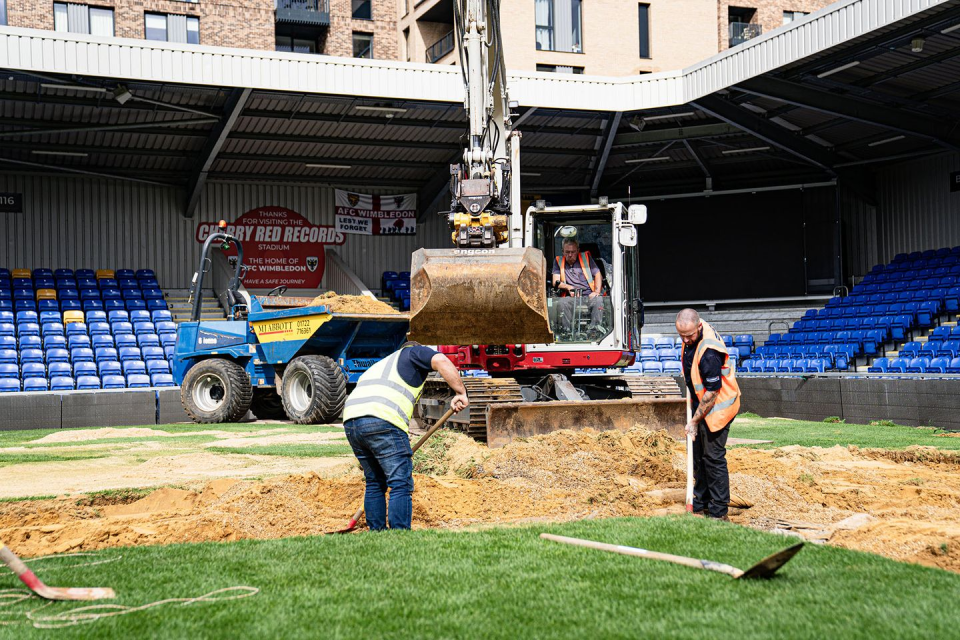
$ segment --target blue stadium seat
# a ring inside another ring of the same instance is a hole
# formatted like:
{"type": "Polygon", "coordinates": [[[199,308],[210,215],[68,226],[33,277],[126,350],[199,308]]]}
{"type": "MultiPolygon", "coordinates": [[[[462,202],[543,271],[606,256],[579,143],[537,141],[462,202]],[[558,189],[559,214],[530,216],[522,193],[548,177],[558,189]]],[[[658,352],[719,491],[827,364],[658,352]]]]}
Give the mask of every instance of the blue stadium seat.
{"type": "Polygon", "coordinates": [[[155,346],[159,347],[161,344],[157,335],[153,333],[143,334],[136,336],[138,346],[142,347],[141,348],[149,346],[155,346]]]}
{"type": "Polygon", "coordinates": [[[938,357],[931,360],[926,372],[937,373],[947,373],[947,370],[950,366],[951,359],[946,357],[938,357]]]}
{"type": "Polygon", "coordinates": [[[168,362],[164,359],[162,360],[150,360],[145,363],[147,373],[151,375],[159,373],[170,373],[170,368],[168,362]]]}
{"type": "Polygon", "coordinates": [[[26,377],[25,375],[23,382],[23,392],[35,392],[46,391],[48,388],[48,384],[45,377],[36,376],[26,377]]]}
{"type": "Polygon", "coordinates": [[[101,388],[100,384],[100,380],[98,377],[91,375],[84,375],[82,376],[78,375],[76,379],[76,388],[79,390],[97,390],[101,388]]]}
{"type": "Polygon", "coordinates": [[[783,373],[788,373],[792,371],[795,361],[792,359],[784,359],[779,361],[776,367],[776,372],[783,373]]]}
{"type": "Polygon", "coordinates": [[[46,373],[46,368],[44,364],[37,362],[21,363],[21,377],[25,379],[29,377],[45,377],[46,373]]]}
{"type": "Polygon", "coordinates": [[[19,363],[19,355],[17,351],[13,349],[0,349],[0,364],[10,364],[15,365],[19,363]]]}
{"type": "Polygon", "coordinates": [[[149,388],[151,384],[150,378],[146,375],[142,373],[137,374],[127,374],[127,388],[149,388]]]}
{"type": "Polygon", "coordinates": [[[166,360],[166,356],[162,348],[160,347],[147,346],[142,348],[142,357],[144,361],[148,362],[152,360],[166,360]]]}
{"type": "Polygon", "coordinates": [[[61,376],[56,376],[50,378],[50,389],[57,391],[73,390],[75,386],[73,377],[61,376]]]}
{"type": "Polygon", "coordinates": [[[5,336],[14,337],[16,334],[16,326],[12,323],[0,323],[0,336],[5,336]]]}
{"type": "Polygon", "coordinates": [[[155,278],[156,276],[154,271],[150,269],[140,269],[135,272],[135,277],[139,280],[150,278],[155,278]]]}
{"type": "Polygon", "coordinates": [[[39,319],[37,311],[31,311],[27,310],[16,313],[16,324],[29,323],[39,323],[39,319]]]}
{"type": "Polygon", "coordinates": [[[121,362],[122,369],[125,375],[129,376],[131,374],[146,374],[146,367],[144,362],[140,360],[128,360],[121,362]]]}
{"type": "Polygon", "coordinates": [[[654,362],[658,361],[658,352],[654,349],[641,349],[639,361],[644,362],[654,362]]]}
{"type": "Polygon", "coordinates": [[[82,310],[82,306],[78,300],[61,300],[59,305],[60,311],[82,310]]]}
{"type": "Polygon", "coordinates": [[[115,337],[124,334],[128,334],[132,335],[134,332],[132,324],[128,322],[119,322],[112,322],[112,331],[115,337]]]}
{"type": "Polygon", "coordinates": [[[129,321],[134,324],[135,328],[137,323],[148,322],[152,322],[151,315],[149,311],[145,310],[135,310],[130,312],[129,313],[129,321]]]}
{"type": "Polygon", "coordinates": [[[647,348],[650,349],[655,349],[655,340],[651,337],[641,337],[640,344],[641,349],[647,348]]]}
{"type": "MultiPolygon", "coordinates": [[[[156,299],[161,300],[163,299],[163,294],[161,290],[156,288],[151,288],[149,289],[144,289],[142,292],[143,298],[146,300],[156,299]]],[[[409,284],[408,282],[406,289],[409,289],[409,284]]]]}
{"type": "Polygon", "coordinates": [[[901,373],[905,373],[912,359],[901,357],[897,357],[890,361],[888,371],[892,373],[895,372],[901,373]]]}
{"type": "Polygon", "coordinates": [[[120,349],[124,347],[131,347],[138,348],[135,336],[134,337],[131,332],[130,334],[115,334],[114,338],[115,338],[116,347],[120,349]]]}
{"type": "Polygon", "coordinates": [[[134,322],[133,326],[134,334],[138,336],[145,334],[156,334],[156,330],[155,325],[151,322],[134,322]]]}
{"type": "Polygon", "coordinates": [[[14,336],[10,335],[0,335],[0,348],[17,349],[17,340],[14,336]]]}
{"type": "Polygon", "coordinates": [[[21,390],[19,378],[0,378],[0,393],[5,393],[18,392],[21,390]]]}
{"type": "Polygon", "coordinates": [[[132,269],[118,269],[114,272],[116,279],[135,279],[136,277],[135,273],[132,269]]]}
{"type": "Polygon", "coordinates": [[[929,342],[942,342],[949,340],[951,327],[947,326],[941,326],[934,328],[928,339],[929,342]]]}
{"type": "Polygon", "coordinates": [[[114,360],[104,360],[97,363],[97,369],[100,377],[104,379],[109,375],[122,375],[122,368],[119,362],[114,360]]]}
{"type": "Polygon", "coordinates": [[[125,300],[124,303],[125,308],[129,311],[140,309],[147,309],[147,303],[143,300],[125,300]]]}
{"type": "Polygon", "coordinates": [[[922,344],[921,349],[917,357],[926,358],[930,361],[937,356],[938,349],[942,343],[935,343],[927,342],[922,344]]]}
{"type": "Polygon", "coordinates": [[[753,351],[754,339],[752,335],[748,334],[735,335],[734,344],[740,351],[741,355],[748,355],[753,351]]]}
{"type": "Polygon", "coordinates": [[[119,348],[119,361],[141,360],[141,350],[135,346],[125,346],[119,348]]]}
{"type": "Polygon", "coordinates": [[[784,362],[792,362],[789,369],[789,372],[794,373],[801,373],[805,371],[808,361],[802,358],[784,362]]]}
{"type": "Polygon", "coordinates": [[[902,348],[899,349],[899,356],[905,358],[911,359],[919,356],[919,353],[922,347],[921,343],[914,341],[906,343],[902,348]]]}
{"type": "Polygon", "coordinates": [[[162,347],[166,358],[172,361],[174,356],[175,351],[175,347],[171,345],[172,346],[166,346],[162,347]]]}
{"type": "Polygon", "coordinates": [[[871,366],[868,367],[868,372],[875,373],[887,373],[889,369],[889,359],[885,357],[875,359],[871,366]]]}
{"type": "Polygon", "coordinates": [[[88,347],[77,347],[70,350],[71,363],[84,362],[94,363],[94,353],[92,349],[88,347]]]}
{"type": "MultiPolygon", "coordinates": [[[[143,295],[139,289],[124,289],[122,290],[108,290],[111,294],[110,298],[116,298],[121,297],[125,301],[129,300],[142,299],[143,295]],[[115,296],[111,295],[114,293],[118,294],[115,296]]],[[[107,290],[103,293],[106,299],[107,290]]]]}
{"type": "Polygon", "coordinates": [[[156,333],[160,335],[169,334],[177,334],[177,326],[175,322],[169,321],[161,321],[156,323],[155,322],[156,333]]]}
{"type": "Polygon", "coordinates": [[[673,375],[682,375],[682,368],[681,364],[679,360],[671,360],[669,361],[665,361],[661,363],[664,374],[673,375]]]}
{"type": "MultiPolygon", "coordinates": [[[[51,330],[54,334],[59,333],[59,335],[73,336],[74,335],[87,335],[87,327],[85,323],[79,322],[74,322],[66,325],[66,327],[57,323],[50,323],[51,330]]],[[[44,334],[46,336],[46,330],[44,334]]]]}
{"type": "Polygon", "coordinates": [[[122,389],[126,388],[126,379],[121,375],[110,375],[106,376],[102,376],[102,389],[122,389]]]}
{"type": "Polygon", "coordinates": [[[73,365],[74,377],[78,378],[83,375],[90,375],[97,376],[97,366],[93,362],[87,361],[75,361],[73,365]]]}
{"type": "Polygon", "coordinates": [[[117,322],[130,322],[130,313],[124,309],[116,309],[108,312],[108,319],[111,324],[117,322]]]}
{"type": "Polygon", "coordinates": [[[0,364],[0,379],[7,379],[12,378],[19,379],[20,372],[17,364],[0,364]]]}
{"type": "Polygon", "coordinates": [[[119,290],[118,280],[114,278],[101,278],[98,280],[98,284],[101,290],[108,289],[119,290]]]}
{"type": "Polygon", "coordinates": [[[927,367],[931,361],[925,357],[919,357],[911,360],[909,364],[906,368],[906,373],[924,373],[927,371],[927,367]]]}
{"type": "Polygon", "coordinates": [[[119,287],[122,292],[128,290],[140,290],[140,285],[138,281],[134,279],[122,278],[122,279],[118,277],[118,281],[119,287]]]}
{"type": "Polygon", "coordinates": [[[94,271],[90,269],[79,269],[74,272],[74,277],[78,279],[83,278],[94,278],[95,280],[96,275],[94,271]]]}
{"type": "Polygon", "coordinates": [[[67,344],[66,337],[59,335],[51,335],[43,337],[43,346],[46,351],[54,348],[66,348],[67,344]]]}
{"type": "Polygon", "coordinates": [[[76,280],[78,289],[82,290],[95,289],[99,289],[98,284],[95,278],[77,278],[76,280]]]}
{"type": "Polygon", "coordinates": [[[90,348],[92,343],[88,335],[83,334],[67,335],[67,342],[68,348],[72,349],[80,347],[90,348]]]}
{"type": "Polygon", "coordinates": [[[960,340],[954,339],[943,342],[936,351],[936,356],[954,358],[960,356],[960,340]]]}
{"type": "Polygon", "coordinates": [[[657,359],[661,362],[668,360],[675,360],[677,356],[671,344],[670,347],[657,349],[657,359]]]}
{"type": "Polygon", "coordinates": [[[176,386],[172,375],[161,373],[151,375],[151,384],[155,387],[169,387],[176,386]]]}
{"type": "Polygon", "coordinates": [[[48,365],[55,363],[69,363],[70,360],[68,351],[64,348],[58,348],[50,348],[45,350],[45,358],[48,365]]]}
{"type": "Polygon", "coordinates": [[[102,348],[111,348],[115,347],[114,339],[112,335],[96,335],[91,338],[91,348],[95,350],[102,348]]]}
{"type": "Polygon", "coordinates": [[[107,336],[111,335],[111,327],[108,323],[104,322],[94,322],[89,325],[89,334],[91,337],[96,336],[100,336],[104,335],[107,336]]]}
{"type": "Polygon", "coordinates": [[[6,311],[11,312],[14,310],[14,306],[11,300],[7,299],[0,299],[0,311],[6,311]]]}
{"type": "Polygon", "coordinates": [[[27,348],[20,351],[20,361],[21,365],[28,363],[43,363],[45,360],[44,352],[40,349],[34,348],[27,348]]]}
{"type": "Polygon", "coordinates": [[[950,359],[950,364],[947,369],[946,373],[960,374],[960,357],[950,359]]]}
{"type": "Polygon", "coordinates": [[[176,343],[176,334],[165,333],[159,336],[160,340],[161,346],[165,348],[170,347],[174,347],[176,343]]]}
{"type": "Polygon", "coordinates": [[[100,291],[96,289],[79,289],[80,297],[81,302],[88,300],[100,300],[101,296],[100,291]]]}
{"type": "Polygon", "coordinates": [[[151,312],[151,318],[154,323],[165,322],[172,322],[173,318],[172,313],[168,310],[155,310],[151,312]]]}
{"type": "Polygon", "coordinates": [[[122,300],[115,300],[112,299],[104,301],[104,310],[108,313],[119,310],[126,310],[126,306],[122,300]]]}
{"type": "Polygon", "coordinates": [[[14,314],[12,311],[4,310],[0,310],[0,323],[5,324],[14,324],[14,314]]]}
{"type": "Polygon", "coordinates": [[[656,361],[642,361],[642,370],[644,374],[662,374],[663,372],[662,366],[660,362],[656,361]]]}
{"type": "MultiPolygon", "coordinates": [[[[33,348],[37,349],[42,348],[42,342],[40,338],[35,336],[25,336],[19,340],[19,347],[21,350],[33,348]]],[[[2,348],[4,343],[3,342],[4,338],[0,338],[0,348],[2,348]]],[[[14,346],[16,346],[15,342],[14,346]]]]}

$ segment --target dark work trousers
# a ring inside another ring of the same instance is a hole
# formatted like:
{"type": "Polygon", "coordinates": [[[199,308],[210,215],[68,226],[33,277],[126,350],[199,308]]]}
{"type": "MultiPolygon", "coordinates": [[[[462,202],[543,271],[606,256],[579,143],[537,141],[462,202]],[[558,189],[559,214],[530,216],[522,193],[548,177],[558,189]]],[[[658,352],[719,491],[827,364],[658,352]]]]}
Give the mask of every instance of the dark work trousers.
{"type": "Polygon", "coordinates": [[[693,444],[694,473],[695,479],[693,506],[694,511],[706,511],[710,517],[721,518],[727,515],[730,496],[728,471],[725,447],[729,433],[730,423],[718,432],[711,432],[704,420],[698,423],[697,436],[693,444]]]}

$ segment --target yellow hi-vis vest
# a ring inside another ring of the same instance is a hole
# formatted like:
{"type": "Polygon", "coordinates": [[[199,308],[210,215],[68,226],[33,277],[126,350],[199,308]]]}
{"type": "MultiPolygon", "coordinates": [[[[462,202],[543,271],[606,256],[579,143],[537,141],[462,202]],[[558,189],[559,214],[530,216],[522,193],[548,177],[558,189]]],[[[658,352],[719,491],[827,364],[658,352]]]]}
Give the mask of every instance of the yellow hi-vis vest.
{"type": "MultiPolygon", "coordinates": [[[[739,412],[741,392],[735,378],[735,372],[729,357],[727,349],[720,335],[706,321],[701,321],[703,333],[702,338],[695,351],[691,367],[691,382],[698,400],[702,401],[705,391],[699,369],[699,364],[702,356],[708,348],[724,354],[725,358],[721,371],[721,385],[715,405],[707,415],[705,421],[710,431],[715,432],[724,428],[739,412]]],[[[686,344],[682,349],[685,353],[686,344]]]]}
{"type": "Polygon", "coordinates": [[[382,419],[406,432],[417,400],[424,386],[414,387],[407,384],[399,374],[398,365],[401,349],[377,363],[361,375],[354,390],[347,399],[343,417],[344,422],[361,417],[374,417],[382,419]]]}

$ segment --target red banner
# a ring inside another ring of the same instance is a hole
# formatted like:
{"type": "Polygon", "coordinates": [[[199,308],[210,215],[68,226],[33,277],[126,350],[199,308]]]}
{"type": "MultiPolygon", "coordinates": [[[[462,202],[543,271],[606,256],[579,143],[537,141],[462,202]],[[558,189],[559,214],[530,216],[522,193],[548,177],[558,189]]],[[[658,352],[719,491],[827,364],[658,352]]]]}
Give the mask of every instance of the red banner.
{"type": "MultiPolygon", "coordinates": [[[[281,285],[301,289],[315,289],[320,287],[324,270],[325,245],[343,245],[345,235],[331,226],[318,226],[311,223],[299,213],[282,207],[268,206],[248,211],[226,227],[225,232],[235,237],[242,243],[247,274],[243,282],[246,287],[256,289],[272,288],[281,285]]],[[[203,222],[197,225],[196,240],[202,243],[212,234],[219,230],[216,222],[203,222]]],[[[235,265],[237,252],[232,246],[227,252],[231,265],[235,265]]]]}

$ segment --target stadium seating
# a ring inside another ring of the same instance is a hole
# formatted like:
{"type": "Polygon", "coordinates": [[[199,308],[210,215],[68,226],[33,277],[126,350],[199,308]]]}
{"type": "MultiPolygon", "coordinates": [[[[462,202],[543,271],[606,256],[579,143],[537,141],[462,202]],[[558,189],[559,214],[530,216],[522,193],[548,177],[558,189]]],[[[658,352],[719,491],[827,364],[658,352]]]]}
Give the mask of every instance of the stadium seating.
{"type": "MultiPolygon", "coordinates": [[[[0,380],[4,380],[2,391],[52,391],[136,388],[175,385],[170,374],[177,329],[153,271],[149,269],[133,270],[46,269],[0,269],[0,380]]],[[[409,274],[405,275],[409,291],[409,274]]]]}

